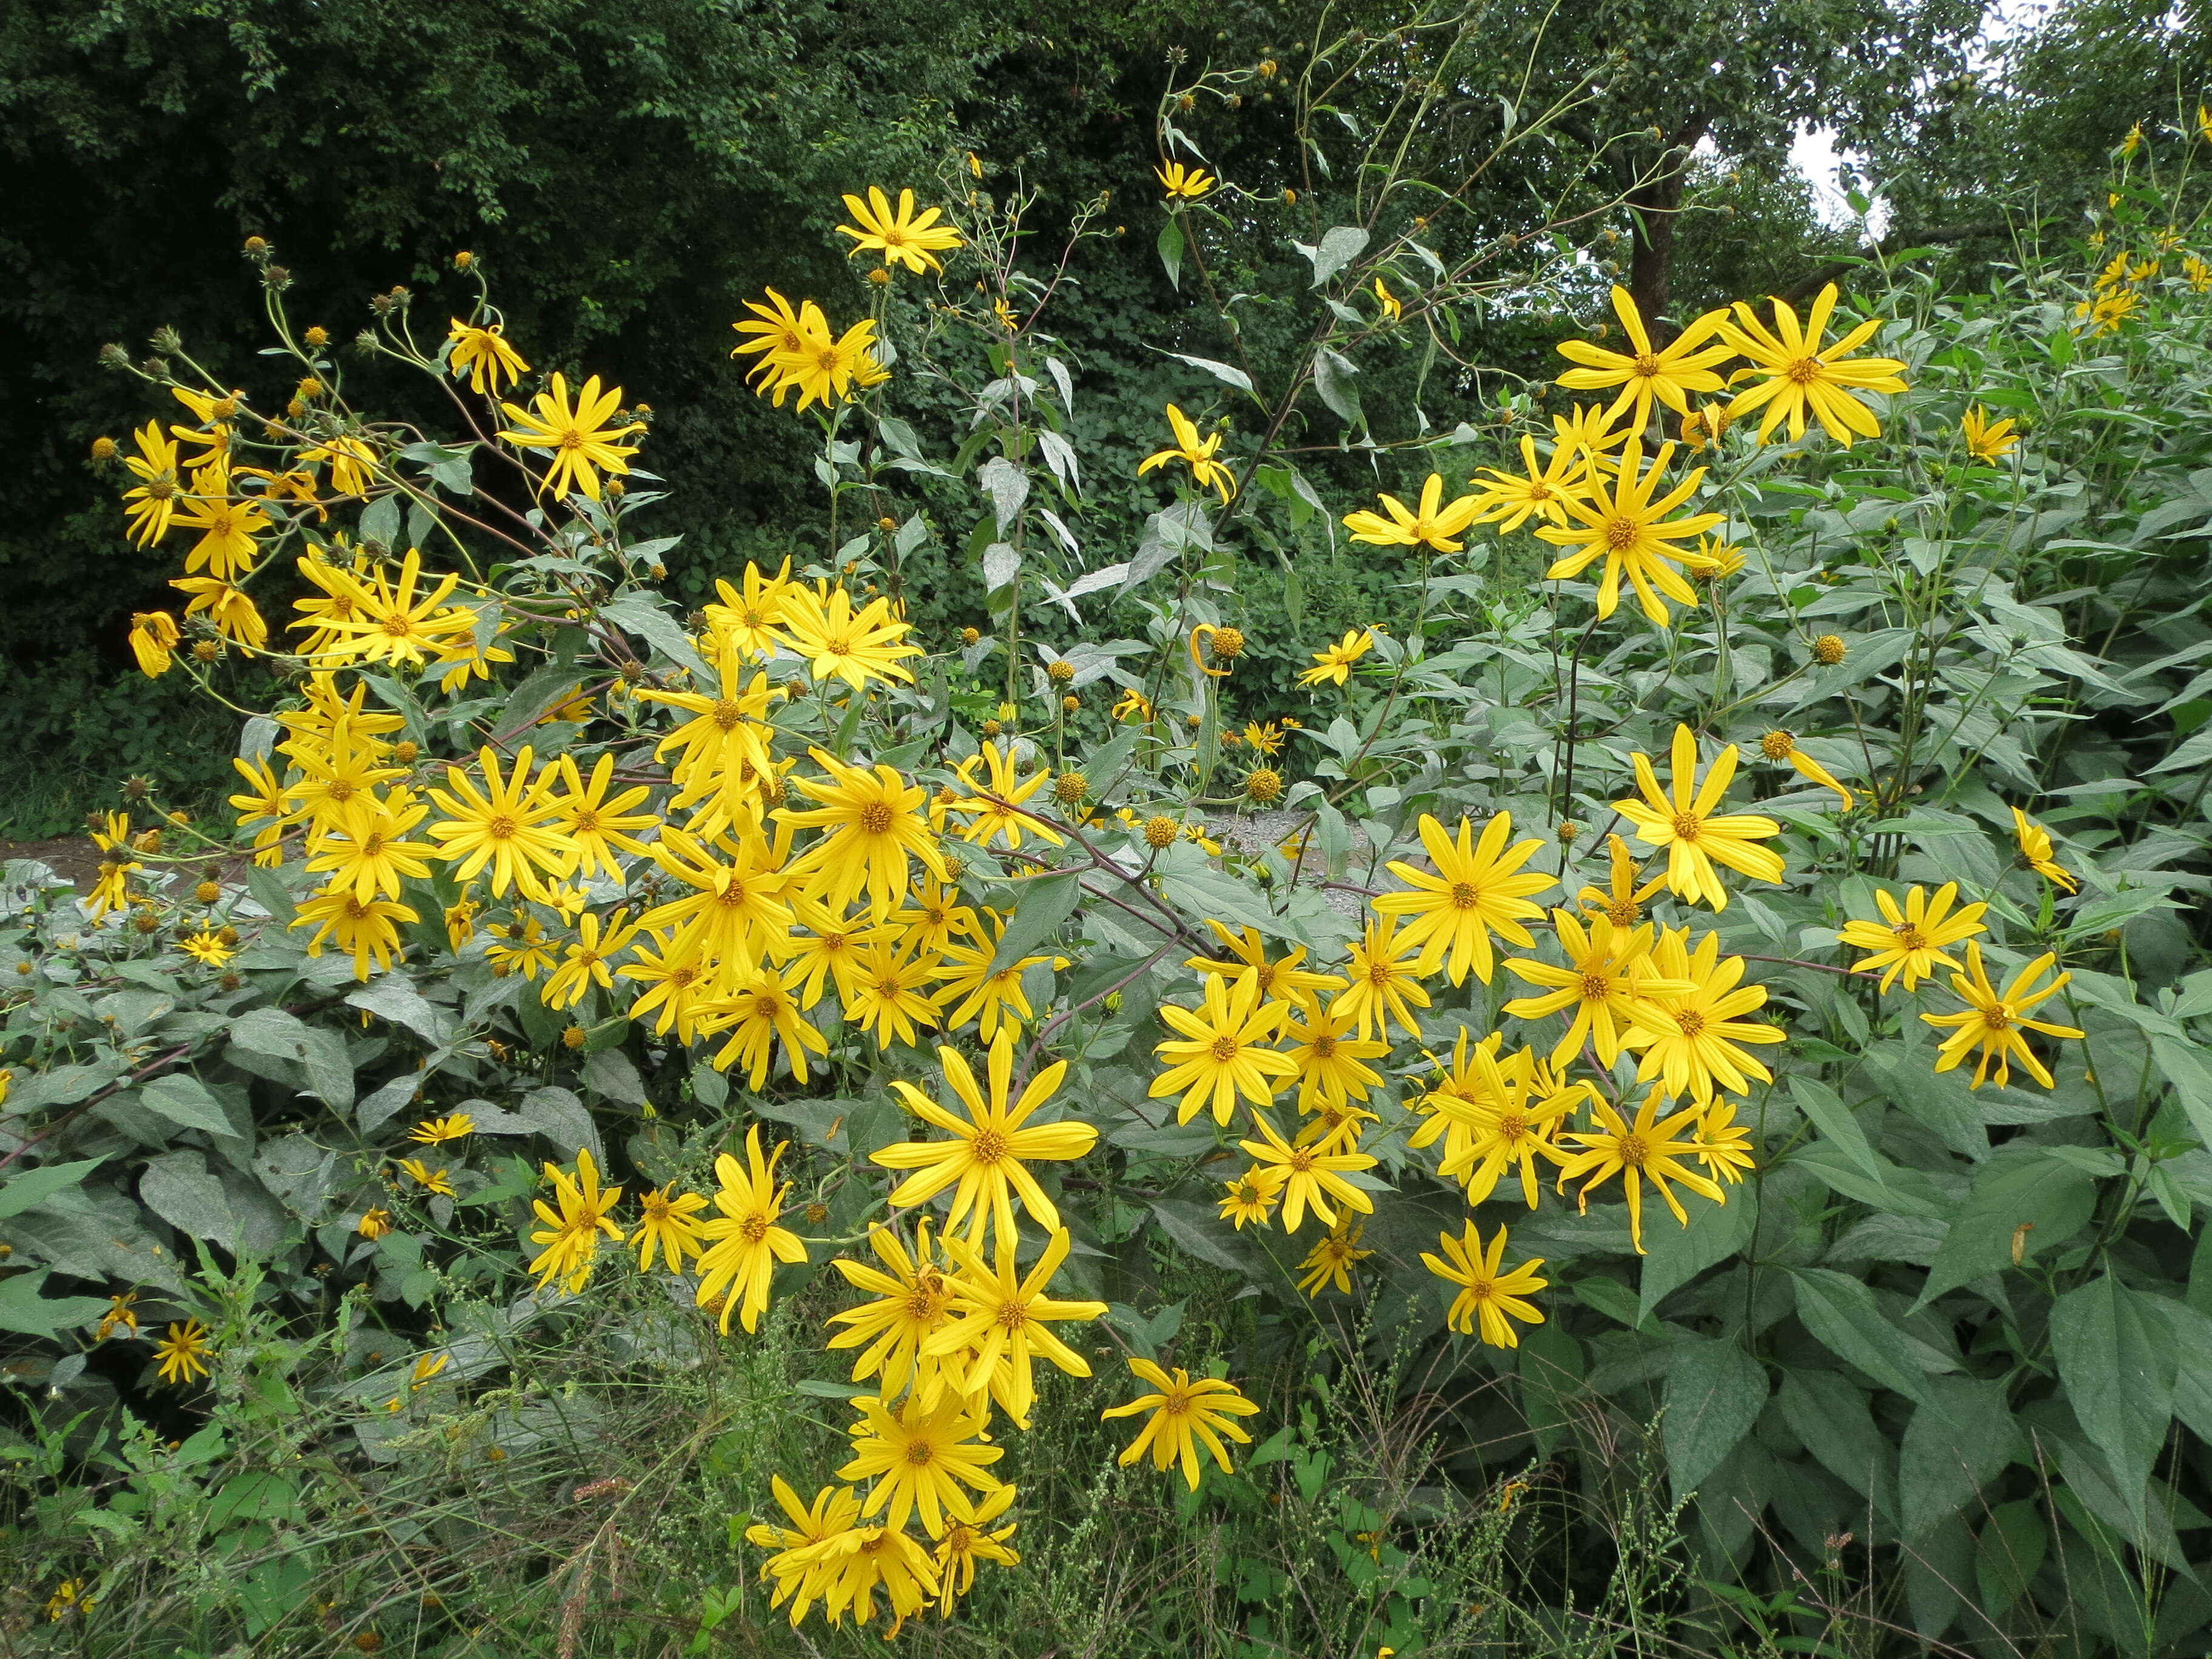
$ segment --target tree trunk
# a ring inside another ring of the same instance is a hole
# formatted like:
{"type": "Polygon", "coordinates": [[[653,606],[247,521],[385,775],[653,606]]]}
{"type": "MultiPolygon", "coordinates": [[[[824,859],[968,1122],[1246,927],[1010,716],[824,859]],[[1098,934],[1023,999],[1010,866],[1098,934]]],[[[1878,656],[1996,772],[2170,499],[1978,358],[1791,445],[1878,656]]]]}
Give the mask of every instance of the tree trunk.
{"type": "Polygon", "coordinates": [[[1662,319],[1669,300],[1676,227],[1688,164],[1695,145],[1703,138],[1709,125],[1704,115],[1693,115],[1673,135],[1653,173],[1627,188],[1625,198],[1634,216],[1629,278],[1626,286],[1656,346],[1671,341],[1677,331],[1662,319]]]}

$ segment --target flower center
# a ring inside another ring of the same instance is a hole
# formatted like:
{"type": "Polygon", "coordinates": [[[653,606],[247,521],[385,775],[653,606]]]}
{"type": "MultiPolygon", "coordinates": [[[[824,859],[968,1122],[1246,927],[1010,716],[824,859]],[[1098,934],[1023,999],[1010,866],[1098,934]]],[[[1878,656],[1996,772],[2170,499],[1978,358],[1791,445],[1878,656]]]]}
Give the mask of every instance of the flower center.
{"type": "Polygon", "coordinates": [[[1524,1115],[1516,1113],[1509,1113],[1501,1116],[1497,1128],[1500,1138],[1509,1140],[1516,1140],[1527,1133],[1527,1121],[1524,1115]]]}
{"type": "Polygon", "coordinates": [[[1333,1058],[1337,1048],[1337,1038],[1328,1035],[1321,1035],[1314,1038],[1311,1046],[1311,1052],[1315,1058],[1323,1060],[1333,1058]]]}
{"type": "Polygon", "coordinates": [[[1582,975],[1580,981],[1580,995],[1583,1000],[1595,1001],[1606,1000],[1610,995],[1610,977],[1605,974],[1589,971],[1582,975]]]}
{"type": "Polygon", "coordinates": [[[858,821],[860,828],[866,834],[878,836],[884,834],[890,830],[893,821],[892,810],[882,801],[869,802],[861,811],[858,821]]]}
{"type": "Polygon", "coordinates": [[[1609,551],[1616,553],[1622,552],[1635,544],[1638,538],[1641,527],[1636,520],[1615,517],[1606,523],[1604,532],[1605,544],[1609,551]]]}
{"type": "Polygon", "coordinates": [[[1018,1302],[1010,1301],[1001,1305],[995,1320],[1003,1329],[1012,1332],[1021,1330],[1029,1321],[1025,1308],[1018,1302]]]}
{"type": "Polygon", "coordinates": [[[486,825],[486,834],[492,840],[511,840],[518,832],[520,826],[514,818],[505,814],[499,814],[490,817],[486,825]]]}
{"type": "Polygon", "coordinates": [[[1235,1036],[1224,1035],[1213,1038],[1209,1050],[1216,1061],[1225,1064],[1236,1059],[1241,1048],[1241,1040],[1235,1036]]]}
{"type": "Polygon", "coordinates": [[[1929,948],[1929,942],[1920,928],[1909,923],[1897,925],[1891,928],[1899,949],[1907,951],[1920,951],[1929,948]]]}
{"type": "Polygon", "coordinates": [[[971,1156],[978,1164],[993,1164],[1006,1157],[1008,1151],[1008,1139],[1002,1133],[994,1130],[986,1130],[975,1136],[971,1142],[971,1156]]]}
{"type": "Polygon", "coordinates": [[[590,808],[579,808],[572,814],[571,822],[572,833],[582,834],[597,833],[600,828],[599,815],[590,808]]]}
{"type": "Polygon", "coordinates": [[[1662,366],[1656,356],[1648,353],[1638,356],[1633,361],[1633,373],[1640,378],[1656,378],[1662,371],[1662,366]]]}
{"type": "Polygon", "coordinates": [[[927,1467],[933,1461],[934,1455],[934,1447],[927,1441],[917,1440],[909,1443],[905,1452],[906,1462],[911,1466],[918,1468],[927,1467]]]}
{"type": "Polygon", "coordinates": [[[738,703],[726,697],[715,701],[709,713],[715,725],[726,732],[733,729],[739,724],[742,718],[742,711],[738,703]]]}
{"type": "Polygon", "coordinates": [[[1794,360],[1786,366],[1785,377],[1790,383],[1801,386],[1817,382],[1822,378],[1826,366],[1818,356],[1804,356],[1794,360]]]}
{"type": "Polygon", "coordinates": [[[769,1218],[762,1212],[755,1212],[745,1216],[740,1223],[739,1232],[747,1242],[757,1244],[764,1239],[769,1229],[769,1218]]]}
{"type": "Polygon", "coordinates": [[[2008,1012],[2001,1006],[1983,1010],[1982,1022],[1986,1030],[1992,1033],[2000,1033],[2007,1031],[2011,1028],[2012,1023],[2008,1012]]]}
{"type": "Polygon", "coordinates": [[[1612,901],[1606,907],[1606,914],[1609,921],[1617,927],[1631,927],[1641,918],[1641,906],[1635,900],[1624,898],[1612,901]]]}
{"type": "Polygon", "coordinates": [[[1650,1146],[1642,1135],[1631,1134],[1621,1139],[1618,1144],[1618,1155],[1624,1166],[1640,1169],[1645,1164],[1650,1155],[1650,1146]]]}
{"type": "Polygon", "coordinates": [[[1299,1148],[1294,1150],[1287,1161],[1288,1166],[1293,1172],[1301,1175],[1310,1174],[1315,1166],[1315,1155],[1310,1149],[1299,1148]]]}
{"type": "Polygon", "coordinates": [[[1673,817],[1672,827],[1675,839],[1685,842],[1694,843],[1699,839],[1702,827],[1700,819],[1695,814],[1678,813],[1673,817]]]}
{"type": "Polygon", "coordinates": [[[1366,973],[1371,985],[1379,988],[1388,985],[1392,978],[1392,969],[1389,963],[1380,958],[1370,961],[1366,973]]]}
{"type": "Polygon", "coordinates": [[[1450,900],[1454,908],[1462,910],[1476,908],[1480,902],[1479,890],[1474,883],[1462,881],[1455,884],[1450,890],[1450,900]]]}
{"type": "Polygon", "coordinates": [[[1686,1038],[1696,1038],[1703,1033],[1706,1024],[1705,1015],[1697,1010],[1684,1009],[1676,1012],[1674,1018],[1680,1034],[1686,1038]]]}

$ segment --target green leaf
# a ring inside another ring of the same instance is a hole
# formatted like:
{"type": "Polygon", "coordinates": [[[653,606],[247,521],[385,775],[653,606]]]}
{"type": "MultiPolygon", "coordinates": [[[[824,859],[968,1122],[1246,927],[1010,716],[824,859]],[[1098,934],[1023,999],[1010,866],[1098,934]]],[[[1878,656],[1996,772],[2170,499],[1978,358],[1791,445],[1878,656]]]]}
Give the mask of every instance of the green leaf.
{"type": "Polygon", "coordinates": [[[1664,1443],[1674,1492],[1678,1501],[1686,1498],[1749,1432],[1769,1397],[1766,1375],[1761,1364],[1732,1340],[1692,1340],[1678,1345],[1670,1364],[1665,1390],[1664,1443]]]}
{"type": "Polygon", "coordinates": [[[1942,1522],[1954,1516],[2011,1461],[2020,1443],[2019,1431],[2008,1406],[2002,1381],[1952,1376],[1931,1380],[1929,1400],[1916,1409],[1905,1434],[1899,1458],[1900,1522],[1906,1540],[1918,1540],[1942,1522]]]}
{"type": "Polygon", "coordinates": [[[429,1002],[402,974],[396,972],[386,974],[346,996],[345,1004],[402,1026],[434,1048],[444,1046],[453,1035],[456,1022],[453,1012],[429,1002]]]}
{"type": "Polygon", "coordinates": [[[1977,1540],[1976,1578],[1983,1607],[1993,1619],[2001,1615],[2025,1594],[2049,1552],[2051,1528],[2042,1506],[2033,1499],[2020,1499],[1994,1506],[1977,1540]]]}
{"type": "Polygon", "coordinates": [[[206,1170],[202,1153],[184,1149],[150,1161],[139,1177],[139,1197],[155,1213],[187,1236],[210,1240],[229,1249],[236,1249],[238,1226],[222,1182],[206,1170]]]}
{"type": "Polygon", "coordinates": [[[627,1105],[645,1105],[648,1097],[634,1062],[620,1049],[609,1048],[588,1054],[582,1068],[580,1081],[585,1091],[627,1105]]]}
{"type": "Polygon", "coordinates": [[[157,1078],[140,1090],[137,1098],[142,1104],[167,1121],[182,1127],[197,1129],[228,1139],[236,1133],[222,1107],[204,1085],[189,1074],[178,1073],[157,1078]]]}
{"type": "Polygon", "coordinates": [[[1181,262],[1185,247],[1185,236],[1178,219],[1170,216],[1163,225],[1157,240],[1157,250],[1171,286],[1179,289],[1181,262]]]}
{"type": "Polygon", "coordinates": [[[1926,1374],[1954,1369],[1948,1357],[1910,1335],[1895,1322],[1864,1282],[1830,1268],[1790,1268],[1796,1286],[1799,1318],[1811,1334],[1832,1352],[1883,1386],[1919,1402],[1928,1399],[1926,1374]]]}
{"type": "Polygon", "coordinates": [[[1258,891],[1227,872],[1216,871],[1201,865],[1162,876],[1162,895],[1187,916],[1194,920],[1213,919],[1232,928],[1248,926],[1279,939],[1294,937],[1258,891]]]}
{"type": "Polygon", "coordinates": [[[310,1027],[295,1016],[276,1009],[263,1008],[247,1012],[231,1029],[230,1041],[232,1047],[298,1065],[306,1078],[307,1090],[337,1111],[349,1110],[355,1098],[353,1073],[342,1039],[332,1030],[310,1027]]]}
{"type": "Polygon", "coordinates": [[[109,1304],[105,1298],[80,1297],[43,1298],[39,1293],[52,1270],[40,1268],[0,1280],[0,1330],[50,1339],[60,1330],[81,1326],[106,1312],[109,1304]]]}
{"type": "Polygon", "coordinates": [[[1245,372],[1229,364],[1176,352],[1167,352],[1168,356],[1206,372],[1224,383],[1241,391],[1257,396],[1254,384],[1245,372]]]}
{"type": "Polygon", "coordinates": [[[1025,880],[1017,887],[1018,901],[999,942],[991,970],[1002,971],[1026,957],[1055,933],[1075,909],[1081,898],[1080,872],[1071,871],[1025,880]]]}
{"type": "Polygon", "coordinates": [[[57,1193],[81,1185],[85,1176],[106,1161],[103,1157],[74,1162],[46,1165],[15,1175],[0,1187],[0,1220],[11,1218],[37,1206],[57,1193]]]}
{"type": "Polygon", "coordinates": [[[1356,378],[1359,371],[1346,357],[1326,346],[1317,352],[1313,367],[1314,385],[1323,403],[1348,426],[1358,425],[1364,420],[1356,378]]]}
{"type": "Polygon", "coordinates": [[[1892,1517],[1896,1506],[1896,1457],[1894,1449],[1875,1422],[1867,1394],[1839,1372],[1791,1370],[1785,1372],[1777,1401],[1789,1426],[1820,1464],[1892,1517]]]}
{"type": "Polygon", "coordinates": [[[1871,1176],[1834,1143],[1814,1142],[1789,1154],[1787,1167],[1806,1170],[1834,1192],[1889,1214],[1938,1218],[1945,1210],[1923,1173],[1882,1163],[1883,1179],[1871,1176]]]}
{"type": "Polygon", "coordinates": [[[1916,1306],[1923,1306],[1951,1290],[2011,1266],[2015,1236],[2024,1260],[2065,1242],[2089,1220],[2095,1204],[2096,1182],[2081,1170],[2046,1155],[2041,1147],[2008,1146],[1994,1152],[1984,1166],[1931,1265],[1916,1306]]]}
{"type": "Polygon", "coordinates": [[[1876,1182],[1884,1181],[1887,1165],[1875,1151],[1858,1120],[1832,1088],[1810,1077],[1799,1075],[1791,1077],[1791,1092],[1808,1117],[1824,1136],[1876,1182]]]}
{"type": "Polygon", "coordinates": [[[1716,1264],[1740,1252],[1749,1242],[1758,1219],[1754,1205],[1740,1191],[1735,1200],[1722,1206],[1702,1201],[1689,1206],[1690,1222],[1686,1227],[1657,1226],[1646,1234],[1650,1250],[1642,1259],[1640,1301],[1635,1319],[1627,1322],[1641,1327],[1668,1294],[1716,1264]]]}
{"type": "Polygon", "coordinates": [[[2161,1310],[2143,1306],[2139,1297],[2108,1273],[2061,1296],[2050,1310],[2051,1346],[2069,1403],[2087,1437],[2109,1459],[2120,1491],[2140,1519],[2143,1494],[2172,1417],[2177,1352],[2173,1334],[2161,1310]]]}

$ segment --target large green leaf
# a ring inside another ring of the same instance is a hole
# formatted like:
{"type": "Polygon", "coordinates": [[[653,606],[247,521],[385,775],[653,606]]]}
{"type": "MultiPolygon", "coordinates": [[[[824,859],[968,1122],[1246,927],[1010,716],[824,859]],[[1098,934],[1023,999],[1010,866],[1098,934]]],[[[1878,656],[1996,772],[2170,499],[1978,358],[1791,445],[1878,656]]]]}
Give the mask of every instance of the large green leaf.
{"type": "Polygon", "coordinates": [[[1906,1333],[1886,1313],[1866,1283],[1830,1268],[1798,1268],[1789,1270],[1796,1286],[1799,1318],[1808,1331],[1831,1352],[1881,1384],[1922,1403],[1927,1400],[1927,1375],[1954,1369],[1947,1356],[1906,1333]]]}
{"type": "Polygon", "coordinates": [[[1875,1423],[1867,1394],[1839,1372],[1791,1370],[1785,1372],[1777,1399],[1785,1421],[1815,1458],[1838,1477],[1869,1499],[1887,1517],[1893,1521],[1897,1500],[1895,1448],[1875,1423]]]}
{"type": "Polygon", "coordinates": [[[1714,1265],[1740,1252],[1749,1241],[1757,1221],[1757,1206],[1747,1192],[1740,1188],[1728,1204],[1717,1205],[1691,1199],[1689,1226],[1659,1225],[1646,1231],[1648,1254],[1642,1258],[1640,1303],[1636,1323],[1641,1324],[1672,1291],[1714,1265]]]}
{"type": "Polygon", "coordinates": [[[87,1176],[106,1160],[102,1157],[43,1166],[15,1175],[0,1187],[0,1220],[11,1218],[41,1203],[56,1194],[80,1184],[87,1176]]]}
{"type": "Polygon", "coordinates": [[[1736,1342],[1724,1340],[1692,1340],[1678,1345],[1671,1359],[1665,1391],[1664,1443],[1673,1488],[1678,1500],[1687,1496],[1751,1429],[1768,1398],[1767,1376],[1761,1364],[1736,1342]]]}
{"type": "Polygon", "coordinates": [[[1920,1305],[1984,1275],[2000,1272],[2012,1264],[2016,1239],[2022,1261],[2063,1243],[2087,1222],[2094,1208],[2097,1184],[2088,1174],[2051,1156],[2040,1146],[2008,1146],[1992,1154],[1982,1170],[1929,1268],[1919,1297],[1920,1305]]]}
{"type": "Polygon", "coordinates": [[[2021,1440],[2001,1381],[1948,1376],[1930,1379],[1929,1400],[1915,1410],[1902,1442],[1899,1468],[1900,1523],[1907,1540],[1921,1539],[1941,1522],[1955,1516],[2015,1456],[2021,1440]]]}
{"type": "Polygon", "coordinates": [[[2086,1434],[2111,1462],[2120,1491],[2138,1515],[2151,1469],[2165,1441],[2172,1409],[2177,1346],[2169,1321],[2108,1272],[2060,1297],[2050,1311],[2051,1348],[2071,1406],[2086,1434]]]}
{"type": "Polygon", "coordinates": [[[104,1297],[68,1297],[46,1298],[39,1293],[49,1275],[48,1270],[42,1268],[0,1280],[0,1329],[27,1335],[52,1338],[60,1330],[82,1325],[106,1312],[109,1304],[104,1297]]]}
{"type": "Polygon", "coordinates": [[[1009,969],[1029,956],[1056,932],[1074,910],[1083,896],[1079,872],[1070,871],[1027,880],[1017,885],[1015,908],[1000,939],[992,965],[994,972],[1009,969]]]}
{"type": "Polygon", "coordinates": [[[353,1073],[342,1038],[331,1030],[310,1026],[292,1014],[266,1007],[248,1012],[230,1029],[232,1047],[298,1066],[307,1091],[337,1111],[349,1110],[355,1099],[353,1073]]]}

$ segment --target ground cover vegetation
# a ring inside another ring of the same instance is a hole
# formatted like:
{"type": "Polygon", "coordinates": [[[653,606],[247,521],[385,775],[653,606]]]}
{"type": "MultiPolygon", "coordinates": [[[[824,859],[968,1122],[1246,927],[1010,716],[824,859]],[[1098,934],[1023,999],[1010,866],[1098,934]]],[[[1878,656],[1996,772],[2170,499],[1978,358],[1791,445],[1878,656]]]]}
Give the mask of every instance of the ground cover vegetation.
{"type": "Polygon", "coordinates": [[[718,322],[725,386],[808,456],[775,556],[702,561],[655,460],[674,408],[540,349],[497,257],[457,250],[345,334],[304,312],[285,245],[246,240],[264,355],[222,374],[176,329],[112,365],[137,403],[98,459],[113,534],[162,566],[162,592],[117,629],[131,675],[205,703],[232,781],[212,808],[141,775],[100,815],[90,892],[17,860],[0,896],[0,1172],[8,1641],[23,1652],[802,1653],[1328,1654],[2201,1650],[2212,1410],[2212,1068],[2202,927],[2212,646],[2202,605],[2211,267],[2198,213],[2212,116],[2187,103],[2120,134],[2081,223],[2031,228],[1979,287],[1881,258],[1810,292],[1662,313],[1638,300],[1675,145],[1621,173],[1576,136],[1599,95],[1525,78],[1449,145],[1469,18],[1443,11],[1231,63],[1181,55],[1146,113],[1148,167],[1061,200],[989,146],[930,149],[816,204],[830,277],[750,289],[718,322]],[[1172,381],[1100,433],[1082,293],[1110,258],[1188,301],[1172,381]],[[1271,96],[1289,144],[1242,175],[1203,122],[1271,96]],[[1540,382],[1480,349],[1504,329],[1544,342],[1540,382]],[[1522,204],[1490,183],[1529,151],[1522,204]]]}

